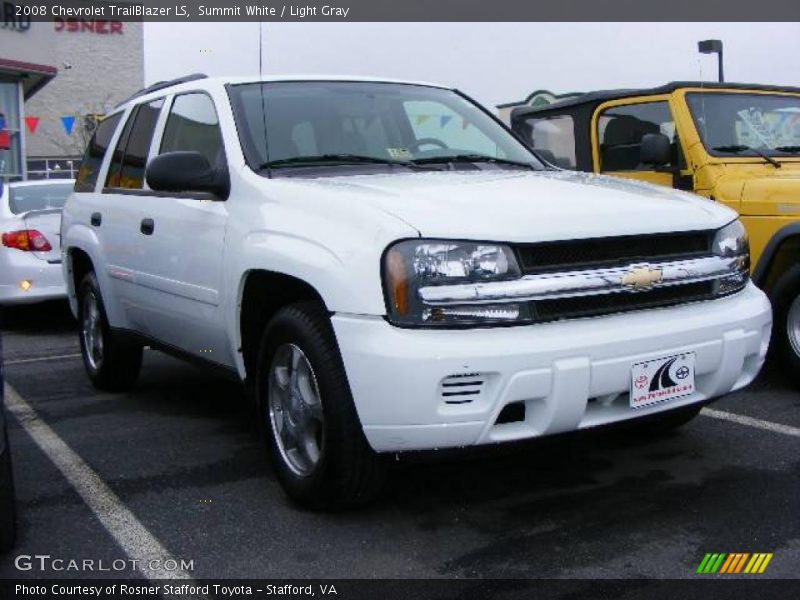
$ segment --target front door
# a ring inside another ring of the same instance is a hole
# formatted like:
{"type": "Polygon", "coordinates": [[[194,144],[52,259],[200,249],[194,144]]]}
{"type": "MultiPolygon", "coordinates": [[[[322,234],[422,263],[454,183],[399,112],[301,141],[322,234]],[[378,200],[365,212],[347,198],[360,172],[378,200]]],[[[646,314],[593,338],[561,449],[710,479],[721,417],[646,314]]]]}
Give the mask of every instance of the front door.
{"type": "Polygon", "coordinates": [[[599,106],[594,115],[592,136],[594,171],[604,174],[645,181],[656,184],[672,187],[679,178],[675,176],[682,163],[682,154],[673,117],[667,96],[656,96],[641,100],[612,101],[599,106]],[[645,134],[662,134],[668,137],[672,145],[672,158],[669,164],[656,168],[641,163],[641,141],[645,134]]]}
{"type": "MultiPolygon", "coordinates": [[[[136,268],[138,307],[146,321],[149,334],[160,341],[194,355],[228,366],[235,365],[225,333],[221,316],[223,252],[228,215],[227,201],[206,199],[202,193],[194,197],[189,193],[175,195],[145,191],[136,197],[139,220],[136,224],[139,253],[136,268]]],[[[168,109],[160,138],[153,145],[151,156],[173,151],[198,151],[205,155],[211,164],[226,169],[224,144],[213,99],[203,91],[176,95],[168,109]]]]}

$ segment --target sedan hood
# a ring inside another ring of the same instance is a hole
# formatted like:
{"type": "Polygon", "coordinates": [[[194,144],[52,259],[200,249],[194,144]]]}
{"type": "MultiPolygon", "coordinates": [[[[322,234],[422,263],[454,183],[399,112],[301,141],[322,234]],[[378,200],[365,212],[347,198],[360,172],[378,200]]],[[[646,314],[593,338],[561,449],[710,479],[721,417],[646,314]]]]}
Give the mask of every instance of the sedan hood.
{"type": "Polygon", "coordinates": [[[714,202],[689,194],[662,187],[629,180],[568,171],[545,171],[489,170],[475,171],[420,172],[329,177],[303,181],[320,191],[319,186],[359,203],[365,202],[404,221],[425,237],[452,238],[517,242],[545,241],[719,228],[736,218],[735,212],[714,202]]]}

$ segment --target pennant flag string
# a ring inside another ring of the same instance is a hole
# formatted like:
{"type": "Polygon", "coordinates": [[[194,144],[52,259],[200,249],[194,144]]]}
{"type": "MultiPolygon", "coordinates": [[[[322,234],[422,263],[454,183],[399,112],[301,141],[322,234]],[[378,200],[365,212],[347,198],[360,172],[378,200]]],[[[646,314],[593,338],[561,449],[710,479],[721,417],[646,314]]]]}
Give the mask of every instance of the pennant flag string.
{"type": "Polygon", "coordinates": [[[440,127],[442,128],[446,126],[452,118],[452,116],[447,115],[444,115],[440,116],[440,127]]]}
{"type": "Polygon", "coordinates": [[[67,115],[68,116],[62,116],[61,119],[62,124],[67,135],[70,136],[72,133],[75,121],[75,117],[67,115]]]}
{"type": "Polygon", "coordinates": [[[39,117],[31,116],[25,116],[25,122],[27,127],[31,134],[35,134],[37,128],[40,121],[39,117]]]}

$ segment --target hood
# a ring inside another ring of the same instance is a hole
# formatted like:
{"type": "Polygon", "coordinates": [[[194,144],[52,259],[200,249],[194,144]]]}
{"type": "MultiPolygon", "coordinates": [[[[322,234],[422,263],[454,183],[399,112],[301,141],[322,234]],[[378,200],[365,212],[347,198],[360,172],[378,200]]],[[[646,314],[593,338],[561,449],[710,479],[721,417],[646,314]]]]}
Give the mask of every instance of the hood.
{"type": "Polygon", "coordinates": [[[545,241],[719,228],[736,218],[735,212],[712,201],[667,188],[629,180],[568,171],[540,171],[494,170],[490,171],[440,171],[344,176],[295,181],[298,185],[311,185],[319,192],[335,193],[357,203],[367,203],[409,224],[425,237],[521,242],[545,241]]]}
{"type": "Polygon", "coordinates": [[[795,215],[800,216],[800,166],[796,163],[784,163],[781,169],[775,169],[770,166],[771,171],[764,170],[757,176],[743,177],[740,210],[741,214],[754,216],[763,215],[795,215]]]}

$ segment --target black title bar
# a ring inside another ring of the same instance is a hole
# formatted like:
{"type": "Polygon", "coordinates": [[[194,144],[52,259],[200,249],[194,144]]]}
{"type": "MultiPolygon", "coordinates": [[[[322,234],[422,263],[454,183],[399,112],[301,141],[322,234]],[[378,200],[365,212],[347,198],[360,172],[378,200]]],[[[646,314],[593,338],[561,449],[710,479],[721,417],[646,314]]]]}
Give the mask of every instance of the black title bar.
{"type": "Polygon", "coordinates": [[[2,4],[0,27],[12,20],[49,21],[60,19],[130,21],[248,21],[279,22],[283,21],[364,22],[553,22],[557,21],[598,22],[656,22],[663,21],[704,22],[743,22],[747,21],[774,22],[800,21],[800,3],[795,0],[761,0],[756,4],[751,0],[552,0],[310,0],[294,2],[247,0],[151,0],[135,3],[110,0],[65,0],[60,2],[27,0],[0,0],[2,4]]]}

